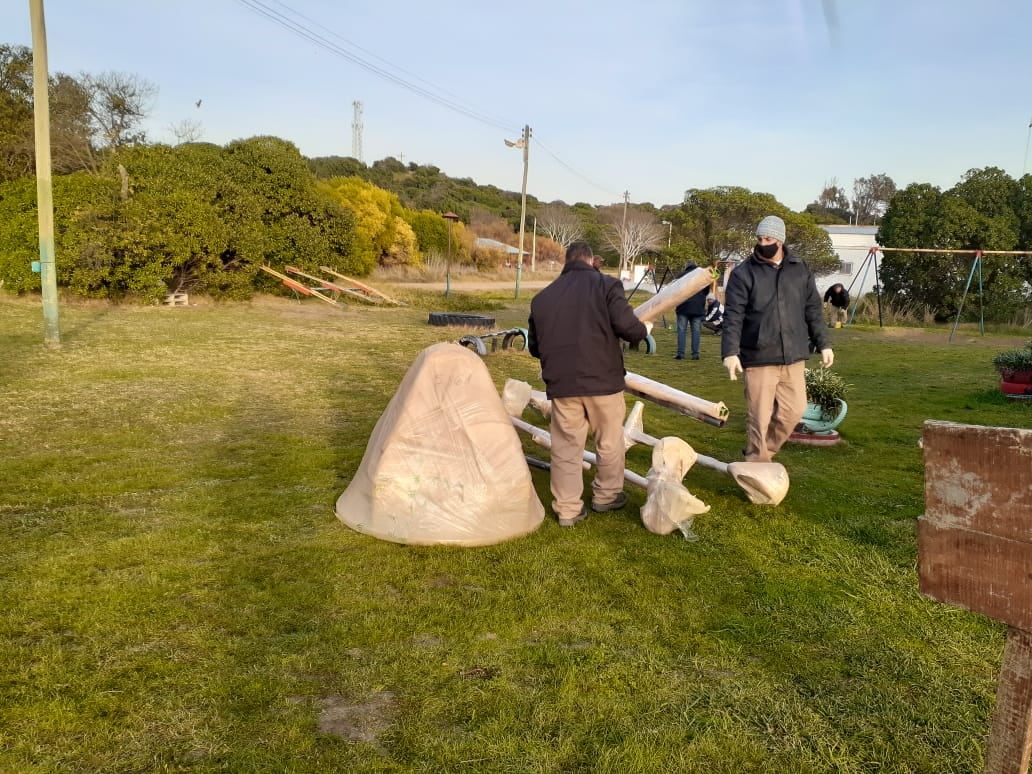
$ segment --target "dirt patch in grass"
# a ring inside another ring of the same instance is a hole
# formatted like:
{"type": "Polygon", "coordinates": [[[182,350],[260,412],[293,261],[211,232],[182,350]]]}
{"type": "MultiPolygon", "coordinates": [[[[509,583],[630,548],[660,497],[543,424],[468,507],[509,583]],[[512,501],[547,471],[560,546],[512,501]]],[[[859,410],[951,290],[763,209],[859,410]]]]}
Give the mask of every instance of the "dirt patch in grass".
{"type": "Polygon", "coordinates": [[[321,709],[318,720],[318,728],[321,733],[333,735],[349,741],[376,743],[380,734],[387,730],[393,719],[395,708],[395,695],[389,691],[381,691],[371,695],[366,703],[356,704],[341,696],[331,696],[321,699],[321,709]]]}

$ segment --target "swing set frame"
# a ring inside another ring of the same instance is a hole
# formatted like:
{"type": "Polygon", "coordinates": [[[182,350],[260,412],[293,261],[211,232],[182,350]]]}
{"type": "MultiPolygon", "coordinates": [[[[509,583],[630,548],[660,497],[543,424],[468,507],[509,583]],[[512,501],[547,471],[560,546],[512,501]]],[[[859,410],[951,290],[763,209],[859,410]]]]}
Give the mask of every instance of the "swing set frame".
{"type": "MultiPolygon", "coordinates": [[[[860,288],[864,287],[870,268],[874,267],[875,289],[878,309],[879,327],[883,327],[880,283],[878,267],[878,253],[898,252],[954,254],[974,256],[955,321],[948,340],[951,342],[959,324],[968,292],[971,287],[976,271],[978,278],[979,319],[981,336],[985,336],[982,275],[983,255],[1015,255],[1032,256],[1032,251],[976,250],[966,249],[900,248],[874,246],[870,248],[861,266],[862,274],[857,272],[846,291],[852,296],[853,286],[860,277],[860,288]]],[[[852,325],[860,300],[859,296],[854,299],[852,308],[846,326],[852,325]]]]}

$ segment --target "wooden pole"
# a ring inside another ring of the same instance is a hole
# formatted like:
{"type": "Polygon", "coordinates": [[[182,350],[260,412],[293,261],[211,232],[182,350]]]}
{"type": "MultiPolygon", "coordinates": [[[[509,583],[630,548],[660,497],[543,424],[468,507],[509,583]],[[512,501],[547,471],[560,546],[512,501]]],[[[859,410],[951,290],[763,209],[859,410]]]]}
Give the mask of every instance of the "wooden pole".
{"type": "Polygon", "coordinates": [[[30,9],[33,50],[33,76],[35,149],[40,267],[46,343],[52,345],[60,345],[56,274],[51,150],[50,142],[47,48],[43,0],[30,0],[30,9]]]}

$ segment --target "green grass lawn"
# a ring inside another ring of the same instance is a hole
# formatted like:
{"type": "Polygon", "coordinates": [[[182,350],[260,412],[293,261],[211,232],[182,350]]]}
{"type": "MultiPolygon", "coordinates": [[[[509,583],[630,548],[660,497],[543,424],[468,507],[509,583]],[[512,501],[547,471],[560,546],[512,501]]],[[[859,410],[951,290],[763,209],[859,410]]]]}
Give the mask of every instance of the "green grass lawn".
{"type": "MultiPolygon", "coordinates": [[[[777,509],[752,506],[728,476],[693,468],[684,483],[713,509],[695,520],[698,542],[652,535],[639,522],[644,493],[628,487],[629,506],[562,531],[550,514],[536,534],[498,546],[474,549],[400,546],[355,533],[336,520],[333,506],[362,459],[368,435],[419,350],[463,332],[426,325],[427,309],[486,310],[504,327],[525,325],[529,293],[428,298],[407,290],[407,309],[332,308],[314,301],[162,308],[63,305],[61,348],[45,347],[40,301],[0,300],[0,772],[266,771],[271,772],[970,772],[981,770],[1003,645],[1004,627],[918,595],[914,523],[923,510],[922,422],[931,419],[1032,428],[1032,405],[1007,402],[997,393],[991,355],[1024,340],[935,330],[833,330],[838,370],[853,387],[841,445],[831,448],[787,447],[779,457],[792,476],[792,490],[777,509]]],[[[736,460],[744,440],[743,397],[720,364],[718,337],[704,336],[702,361],[673,361],[674,331],[657,329],[658,355],[628,352],[627,368],[730,407],[731,419],[719,430],[646,403],[645,432],[683,437],[701,453],[736,460]]],[[[499,388],[510,376],[537,383],[538,364],[524,352],[504,351],[484,358],[499,388]]],[[[627,465],[644,475],[650,450],[635,446],[627,465]]],[[[537,490],[548,508],[547,473],[534,471],[537,490]]]]}

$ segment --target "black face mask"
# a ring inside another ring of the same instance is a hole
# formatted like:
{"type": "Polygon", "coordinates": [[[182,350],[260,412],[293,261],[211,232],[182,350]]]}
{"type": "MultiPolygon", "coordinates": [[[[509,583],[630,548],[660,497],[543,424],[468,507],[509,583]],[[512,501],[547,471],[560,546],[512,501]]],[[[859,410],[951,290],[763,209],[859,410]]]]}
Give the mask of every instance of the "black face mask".
{"type": "Polygon", "coordinates": [[[774,258],[778,250],[778,243],[771,243],[767,244],[757,244],[755,250],[763,258],[769,260],[774,258]]]}

